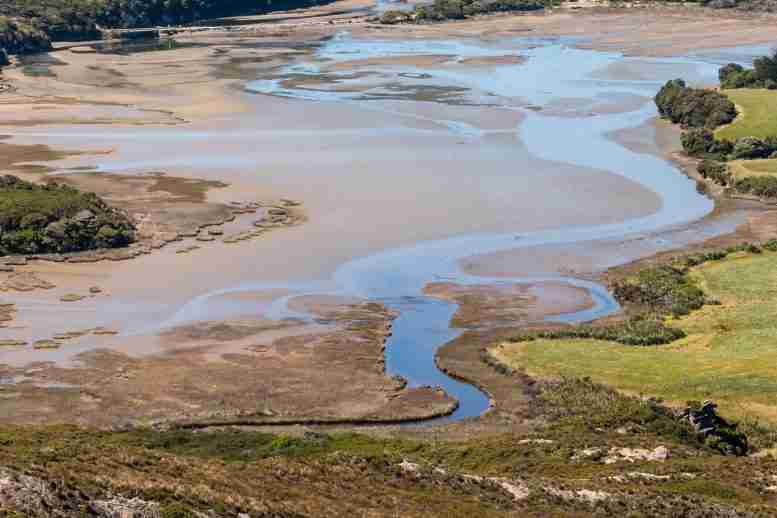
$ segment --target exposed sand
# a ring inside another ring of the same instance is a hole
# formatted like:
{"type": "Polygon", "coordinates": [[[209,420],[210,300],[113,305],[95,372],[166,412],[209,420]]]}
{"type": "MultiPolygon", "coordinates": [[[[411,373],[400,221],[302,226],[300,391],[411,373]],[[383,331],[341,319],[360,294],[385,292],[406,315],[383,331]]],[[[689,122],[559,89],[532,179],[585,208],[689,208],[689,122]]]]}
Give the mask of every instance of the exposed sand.
{"type": "Polygon", "coordinates": [[[427,285],[424,291],[427,295],[451,301],[460,305],[452,321],[454,327],[484,329],[491,327],[517,326],[540,322],[546,317],[570,313],[590,308],[593,304],[592,298],[587,290],[559,282],[547,281],[528,284],[491,285],[463,285],[452,283],[435,283],[427,285]]]}
{"type": "MultiPolygon", "coordinates": [[[[102,194],[120,200],[129,175],[158,171],[177,178],[227,183],[227,187],[206,189],[194,203],[199,209],[237,199],[273,199],[288,197],[303,201],[309,220],[305,225],[276,230],[271,237],[231,245],[217,242],[182,256],[169,247],[131,261],[82,264],[36,263],[19,267],[57,285],[53,289],[11,294],[17,310],[3,337],[33,341],[59,333],[103,327],[136,337],[90,334],[69,341],[62,351],[0,350],[0,362],[19,366],[36,359],[70,361],[82,352],[80,370],[43,365],[50,383],[76,385],[84,381],[108,393],[105,398],[88,393],[72,404],[73,391],[35,408],[11,396],[5,414],[21,420],[67,420],[79,412],[85,422],[114,423],[124,416],[153,419],[168,412],[178,418],[213,418],[212,402],[236,376],[249,381],[232,389],[231,411],[246,413],[261,392],[270,406],[296,418],[430,415],[449,409],[450,399],[433,392],[405,392],[409,405],[385,396],[400,389],[379,370],[370,370],[381,357],[379,343],[371,341],[368,359],[352,355],[352,335],[329,343],[330,329],[264,322],[245,323],[246,313],[283,294],[264,285],[328,278],[337,267],[352,258],[417,242],[476,232],[525,232],[567,225],[590,225],[622,221],[656,211],[661,201],[651,192],[617,175],[533,157],[517,137],[520,112],[488,106],[461,106],[388,100],[377,107],[338,103],[317,103],[246,93],[239,88],[244,79],[271,73],[293,58],[307,55],[318,39],[342,29],[341,13],[336,24],[323,19],[295,26],[283,21],[238,33],[237,37],[209,34],[181,38],[211,45],[128,55],[57,52],[51,76],[28,77],[19,68],[3,71],[15,90],[0,96],[0,111],[13,145],[50,147],[8,147],[0,163],[9,172],[66,174],[82,167],[122,173],[102,194]],[[190,329],[189,335],[159,335],[158,324],[174,322],[179,309],[198,295],[253,282],[260,296],[227,294],[214,302],[225,322],[190,329]],[[102,385],[101,376],[123,367],[132,368],[144,403],[133,409],[122,388],[102,385]],[[281,396],[266,396],[267,385],[255,380],[270,366],[283,379],[286,361],[299,369],[281,396]],[[343,379],[353,372],[365,375],[364,385],[348,386],[348,394],[331,392],[323,406],[316,399],[321,379],[343,379]],[[245,372],[208,369],[253,345],[245,372]],[[227,331],[239,334],[247,327],[259,326],[270,346],[253,344],[254,334],[218,348],[227,331]],[[64,294],[84,292],[90,286],[99,286],[103,293],[74,302],[58,302],[64,294]],[[465,122],[484,134],[476,138],[445,125],[446,120],[465,122]],[[150,382],[182,363],[186,365],[173,379],[150,382]],[[340,369],[341,378],[327,376],[330,365],[340,369]],[[367,404],[360,393],[365,386],[373,391],[367,404]],[[209,379],[221,380],[215,389],[205,388],[209,379]],[[607,191],[607,204],[595,198],[607,191]],[[181,409],[194,404],[190,417],[181,409]],[[100,352],[97,347],[109,347],[117,352],[100,352]]],[[[644,55],[682,54],[692,50],[771,41],[772,33],[763,21],[695,10],[673,9],[654,12],[558,13],[547,15],[500,16],[442,25],[386,27],[357,23],[347,25],[356,36],[388,38],[481,37],[494,40],[510,35],[586,35],[580,46],[644,55]]],[[[604,247],[595,250],[545,250],[466,263],[470,272],[513,275],[543,271],[595,271],[614,250],[604,247]]],[[[544,293],[506,293],[499,297],[518,296],[512,317],[532,311],[536,318],[586,306],[590,302],[580,290],[562,286],[544,286],[544,293]],[[532,306],[530,298],[543,295],[545,303],[532,306]]],[[[554,107],[568,115],[624,110],[640,102],[636,98],[588,105],[569,98],[554,107]]],[[[327,318],[332,309],[355,301],[306,299],[292,304],[327,318]]],[[[458,65],[481,68],[517,63],[514,57],[467,59],[458,65]]],[[[617,137],[628,147],[650,152],[650,139],[639,133],[617,137]]],[[[404,62],[426,67],[441,63],[443,56],[409,56],[404,62]]],[[[39,399],[51,389],[30,384],[27,396],[39,399]]],[[[28,376],[23,367],[8,367],[4,376],[28,376]]],[[[355,69],[379,64],[364,60],[350,64],[355,69]]],[[[505,314],[478,317],[503,323],[505,314]]]]}

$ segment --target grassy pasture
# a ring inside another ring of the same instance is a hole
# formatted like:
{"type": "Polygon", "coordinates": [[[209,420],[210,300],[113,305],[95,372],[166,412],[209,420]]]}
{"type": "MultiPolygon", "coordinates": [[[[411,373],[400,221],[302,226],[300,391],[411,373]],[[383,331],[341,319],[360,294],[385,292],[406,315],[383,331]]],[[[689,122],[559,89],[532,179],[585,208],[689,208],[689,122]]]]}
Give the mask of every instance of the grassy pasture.
{"type": "Polygon", "coordinates": [[[765,252],[759,255],[737,254],[721,261],[707,263],[691,271],[709,296],[719,301],[722,305],[708,305],[686,317],[670,320],[670,324],[683,330],[687,337],[667,345],[651,347],[637,347],[597,340],[545,340],[499,344],[491,351],[496,357],[516,368],[524,367],[533,376],[588,376],[594,380],[632,393],[658,396],[673,402],[692,400],[714,399],[727,415],[756,418],[777,424],[777,253],[765,252]]]}
{"type": "Polygon", "coordinates": [[[723,91],[735,104],[739,113],[735,121],[718,129],[715,133],[718,139],[724,139],[735,140],[742,137],[751,136],[762,138],[769,136],[777,135],[777,91],[764,89],[736,89],[723,91]]]}
{"type": "Polygon", "coordinates": [[[758,159],[756,160],[737,160],[729,163],[730,171],[736,179],[752,176],[770,176],[777,175],[777,159],[758,159]]]}

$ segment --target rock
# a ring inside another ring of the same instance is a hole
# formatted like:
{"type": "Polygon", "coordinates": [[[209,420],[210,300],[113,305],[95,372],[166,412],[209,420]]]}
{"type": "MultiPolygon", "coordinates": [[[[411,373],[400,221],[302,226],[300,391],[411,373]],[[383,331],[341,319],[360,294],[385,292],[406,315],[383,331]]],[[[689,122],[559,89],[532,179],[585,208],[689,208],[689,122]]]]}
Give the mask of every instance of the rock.
{"type": "Polygon", "coordinates": [[[196,237],[197,242],[198,241],[203,242],[210,242],[215,240],[215,236],[205,234],[201,234],[196,237]]]}
{"type": "Polygon", "coordinates": [[[406,460],[403,460],[399,465],[400,469],[405,472],[416,473],[419,469],[419,465],[415,463],[410,462],[406,460]]]}
{"type": "Polygon", "coordinates": [[[96,286],[93,286],[89,288],[89,292],[92,294],[97,294],[102,293],[102,289],[100,287],[96,286]]]}
{"type": "Polygon", "coordinates": [[[657,475],[649,473],[639,472],[629,472],[622,475],[617,475],[610,477],[611,479],[622,483],[627,482],[630,480],[659,481],[667,481],[672,479],[671,475],[657,475]]]}
{"type": "Polygon", "coordinates": [[[160,509],[159,504],[139,498],[127,498],[115,496],[108,500],[94,500],[89,503],[90,510],[98,516],[109,518],[128,518],[155,517],[160,515],[160,509]]]}
{"type": "Polygon", "coordinates": [[[551,444],[555,443],[555,441],[547,439],[524,439],[518,441],[518,444],[540,444],[542,445],[547,444],[551,444]]]}
{"type": "Polygon", "coordinates": [[[73,221],[81,223],[85,222],[94,218],[95,214],[90,210],[84,209],[75,214],[72,219],[73,221]]]}
{"type": "Polygon", "coordinates": [[[69,293],[60,297],[60,301],[65,302],[74,302],[79,301],[84,299],[85,297],[81,295],[73,293],[69,293]]]}
{"type": "Polygon", "coordinates": [[[222,229],[218,228],[209,228],[207,232],[208,232],[209,235],[214,236],[220,236],[224,233],[222,229]]]}
{"type": "Polygon", "coordinates": [[[604,454],[603,448],[594,447],[581,450],[573,455],[572,460],[581,460],[585,459],[592,460],[598,460],[602,458],[604,454]]]}
{"type": "Polygon", "coordinates": [[[268,209],[268,214],[276,216],[280,215],[284,216],[288,215],[288,211],[286,209],[280,208],[272,208],[268,209]]]}
{"type": "Polygon", "coordinates": [[[663,446],[659,446],[653,450],[638,448],[611,448],[603,461],[606,464],[612,464],[621,461],[631,462],[632,463],[637,461],[664,462],[669,456],[669,450],[663,446]]]}
{"type": "Polygon", "coordinates": [[[287,199],[281,199],[280,201],[283,205],[287,207],[291,207],[300,206],[301,202],[293,200],[287,199]]]}

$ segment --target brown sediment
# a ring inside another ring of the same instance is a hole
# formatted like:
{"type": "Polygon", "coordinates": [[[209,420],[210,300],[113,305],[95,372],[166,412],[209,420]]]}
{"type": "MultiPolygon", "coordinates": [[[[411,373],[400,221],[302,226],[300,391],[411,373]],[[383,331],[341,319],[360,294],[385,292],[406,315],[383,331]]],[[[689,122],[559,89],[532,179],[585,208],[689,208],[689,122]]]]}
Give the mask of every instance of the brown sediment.
{"type": "MultiPolygon", "coordinates": [[[[335,310],[333,301],[305,300],[298,302],[334,326],[353,318],[343,329],[262,328],[254,338],[245,327],[217,324],[187,331],[163,344],[164,351],[136,358],[119,346],[124,338],[106,335],[104,344],[92,344],[93,351],[76,355],[83,365],[69,368],[47,363],[34,375],[61,384],[80,382],[82,389],[35,387],[33,382],[2,388],[10,401],[8,414],[26,422],[62,422],[79,419],[84,423],[108,427],[125,421],[198,423],[325,422],[394,422],[450,412],[455,404],[432,389],[402,393],[401,381],[385,378],[375,329],[364,329],[365,315],[381,315],[380,310],[338,301],[349,309],[335,310]],[[101,345],[117,350],[93,349],[101,345]]],[[[258,259],[268,278],[311,277],[329,272],[339,261],[381,248],[439,236],[440,231],[489,230],[523,225],[536,206],[516,208],[513,198],[501,203],[466,186],[458,192],[440,192],[441,179],[418,176],[415,163],[426,169],[443,155],[454,173],[478,170],[486,180],[504,172],[481,160],[470,160],[453,146],[455,137],[423,144],[436,153],[424,154],[416,141],[389,140],[413,161],[401,161],[401,153],[378,156],[356,154],[352,164],[337,162],[327,150],[333,142],[319,143],[315,134],[307,142],[320,152],[314,173],[299,181],[307,207],[313,205],[315,230],[247,251],[224,252],[204,245],[200,261],[174,261],[163,252],[132,267],[96,265],[76,272],[73,265],[45,265],[64,291],[101,282],[113,293],[136,295],[143,290],[171,305],[256,273],[258,259]],[[351,168],[387,173],[361,178],[357,175],[329,176],[351,168]],[[406,201],[425,198],[443,201],[415,206],[406,201]],[[345,245],[336,253],[330,252],[332,241],[345,245]],[[404,186],[410,182],[417,188],[409,196],[404,186]],[[341,193],[330,186],[349,186],[341,193]],[[472,216],[472,206],[483,213],[472,216]]],[[[99,108],[88,114],[80,104],[57,99],[74,96],[95,106],[137,106],[111,121],[113,126],[191,120],[193,130],[211,130],[210,116],[246,112],[249,117],[232,119],[225,126],[243,124],[257,113],[270,114],[281,106],[289,108],[288,122],[270,118],[260,129],[286,129],[301,121],[350,128],[402,125],[407,119],[321,106],[290,107],[288,100],[250,98],[233,90],[238,81],[212,77],[241,59],[240,70],[270,72],[299,49],[287,48],[282,51],[246,48],[256,41],[245,32],[238,39],[204,35],[203,40],[231,47],[222,53],[204,47],[177,50],[156,56],[128,56],[68,53],[54,80],[42,84],[10,70],[4,72],[18,87],[8,95],[8,112],[29,113],[31,122],[76,121],[108,122],[99,108]],[[42,99],[37,112],[28,109],[42,99]],[[121,79],[109,71],[121,70],[121,79]]],[[[391,29],[353,23],[356,35],[387,37],[483,36],[492,39],[535,32],[566,34],[578,30],[595,36],[585,44],[604,49],[618,44],[629,53],[681,53],[692,47],[766,41],[764,27],[739,35],[732,27],[754,27],[754,23],[678,9],[625,14],[620,11],[500,17],[434,26],[391,29]],[[639,49],[640,38],[652,47],[639,49]],[[670,50],[665,42],[681,42],[670,50]]],[[[438,362],[443,370],[484,387],[497,404],[484,423],[523,427],[529,415],[530,384],[495,374],[479,357],[483,344],[503,331],[472,331],[440,350],[438,362]]],[[[176,184],[159,186],[159,179],[118,179],[112,202],[140,205],[174,203],[180,206],[222,204],[248,185],[251,199],[258,200],[256,182],[232,183],[221,170],[203,172],[180,167],[164,180],[176,184]],[[195,183],[197,177],[233,184],[228,189],[195,183]],[[135,180],[140,185],[134,199],[119,199],[135,180]]],[[[522,316],[520,292],[507,290],[468,308],[456,317],[472,326],[522,316]],[[515,303],[505,313],[498,302],[515,303]]],[[[649,194],[599,172],[586,171],[546,194],[561,198],[586,184],[619,188],[631,205],[650,206],[649,194]]],[[[289,44],[331,34],[342,27],[317,25],[252,28],[259,37],[275,34],[289,44]]],[[[257,137],[248,144],[262,150],[261,159],[278,171],[272,180],[282,183],[285,172],[279,158],[297,144],[274,138],[269,145],[257,137]]],[[[562,222],[585,215],[595,221],[603,214],[564,207],[546,207],[547,213],[562,222]]],[[[554,174],[566,166],[526,160],[526,170],[554,174]]],[[[506,162],[515,164],[514,155],[494,144],[496,139],[483,141],[506,162]]],[[[503,117],[496,109],[471,108],[473,118],[503,117]]],[[[84,157],[70,157],[62,167],[89,167],[84,157]]],[[[384,316],[367,318],[385,337],[384,316]]],[[[634,207],[609,207],[620,216],[634,216],[634,207]]],[[[211,150],[237,154],[241,150],[224,144],[211,150]]],[[[508,184],[488,184],[495,191],[509,193],[508,184]]],[[[205,220],[212,214],[198,206],[195,217],[205,220]]],[[[375,141],[361,140],[358,147],[369,151],[375,141]]],[[[56,351],[38,351],[42,362],[56,351]]],[[[148,154],[128,152],[129,157],[143,159],[148,154]]],[[[435,124],[426,120],[415,125],[424,128],[435,124]]],[[[33,328],[42,322],[31,318],[27,324],[33,328]]],[[[234,229],[234,235],[246,236],[248,231],[234,229]]],[[[293,167],[310,167],[310,163],[296,162],[293,167]]],[[[24,373],[23,367],[1,367],[24,373]]],[[[335,143],[352,142],[345,136],[335,143]]]]}
{"type": "MultiPolygon", "coordinates": [[[[74,422],[109,428],[127,423],[193,427],[252,424],[259,425],[391,423],[420,420],[453,412],[458,404],[439,389],[430,387],[406,388],[404,380],[385,376],[383,346],[395,315],[379,304],[362,302],[342,305],[328,304],[325,313],[331,326],[323,328],[294,321],[263,321],[255,320],[191,323],[163,331],[158,339],[163,352],[138,356],[131,355],[132,346],[97,349],[76,355],[77,363],[65,368],[47,360],[47,349],[28,353],[32,356],[40,355],[40,362],[18,367],[0,366],[0,373],[11,378],[23,377],[23,382],[3,386],[4,404],[9,410],[0,421],[32,423],[74,422]]],[[[61,350],[71,346],[57,340],[40,341],[41,347],[51,344],[61,350]]],[[[134,342],[156,340],[151,336],[129,341],[134,342]]]]}
{"type": "Polygon", "coordinates": [[[471,329],[476,328],[480,329],[499,327],[539,321],[549,316],[571,313],[592,307],[593,302],[587,290],[558,281],[544,281],[522,284],[511,284],[465,285],[453,283],[430,283],[424,289],[424,294],[454,302],[460,305],[450,324],[454,327],[471,329]]]}
{"type": "Polygon", "coordinates": [[[681,55],[692,51],[772,42],[773,37],[766,28],[775,17],[771,14],[757,14],[689,6],[652,5],[644,8],[616,7],[591,7],[577,10],[555,9],[537,13],[501,14],[439,24],[412,24],[378,28],[370,24],[355,26],[354,31],[358,36],[379,33],[384,37],[406,38],[479,37],[496,40],[507,37],[540,35],[583,36],[582,40],[574,44],[578,47],[622,52],[629,56],[666,56],[681,55]]]}
{"type": "MultiPolygon", "coordinates": [[[[43,162],[61,160],[68,157],[77,156],[82,152],[74,151],[69,151],[55,150],[44,144],[21,145],[4,142],[0,142],[0,170],[18,173],[44,173],[53,170],[46,165],[29,163],[32,162],[43,162]]],[[[5,136],[4,139],[9,137],[5,136]]]]}

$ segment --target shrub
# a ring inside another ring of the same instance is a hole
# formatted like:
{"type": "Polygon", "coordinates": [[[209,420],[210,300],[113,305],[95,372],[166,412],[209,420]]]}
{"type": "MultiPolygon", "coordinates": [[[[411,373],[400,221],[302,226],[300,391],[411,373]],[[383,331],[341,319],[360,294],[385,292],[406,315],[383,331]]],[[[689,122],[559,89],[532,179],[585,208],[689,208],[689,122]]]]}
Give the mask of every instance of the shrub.
{"type": "Polygon", "coordinates": [[[109,207],[93,193],[83,193],[68,186],[53,184],[42,186],[23,181],[13,176],[0,177],[0,255],[82,251],[97,248],[111,248],[129,245],[135,239],[134,226],[124,214],[109,207]]]}
{"type": "Polygon", "coordinates": [[[719,126],[733,121],[736,116],[736,106],[725,96],[712,90],[689,88],[682,79],[675,79],[667,82],[656,95],[654,100],[661,116],[681,125],[687,128],[702,128],[713,129],[719,126]]]}
{"type": "Polygon", "coordinates": [[[762,197],[769,198],[777,197],[777,177],[769,176],[749,176],[738,180],[733,184],[736,191],[747,194],[751,194],[762,197]]]}
{"type": "Polygon", "coordinates": [[[725,89],[748,88],[764,88],[773,89],[777,88],[777,51],[775,51],[769,56],[762,56],[753,60],[753,69],[747,69],[734,63],[730,63],[719,69],[719,76],[721,87],[725,89]]]}
{"type": "Polygon", "coordinates": [[[723,160],[733,150],[734,144],[726,139],[720,140],[715,138],[713,133],[707,129],[696,128],[685,131],[681,137],[681,142],[685,153],[690,156],[714,158],[723,160]]]}
{"type": "Polygon", "coordinates": [[[674,316],[682,316],[702,307],[706,300],[704,293],[689,277],[686,270],[665,265],[642,269],[636,276],[617,282],[613,286],[613,294],[620,303],[630,303],[646,307],[657,314],[670,314],[674,316]]]}
{"type": "Polygon", "coordinates": [[[12,54],[47,51],[51,48],[50,40],[45,33],[25,23],[0,16],[0,51],[2,54],[0,57],[0,66],[8,64],[7,54],[12,54]]]}
{"type": "Polygon", "coordinates": [[[474,15],[494,12],[525,11],[542,10],[546,4],[551,4],[550,0],[543,1],[537,0],[494,0],[490,2],[484,2],[477,0],[434,0],[432,4],[417,5],[411,13],[401,13],[394,11],[390,11],[381,16],[380,23],[391,24],[413,21],[442,21],[452,19],[462,19],[474,15]]]}
{"type": "Polygon", "coordinates": [[[407,12],[395,10],[390,10],[383,13],[380,18],[380,23],[390,25],[407,22],[411,20],[411,15],[407,12]]]}
{"type": "Polygon", "coordinates": [[[697,167],[697,171],[703,178],[708,179],[720,185],[727,186],[732,182],[732,175],[729,173],[727,165],[713,160],[706,159],[701,161],[697,167]]]}
{"type": "Polygon", "coordinates": [[[621,323],[605,326],[582,325],[560,330],[533,333],[517,336],[510,340],[514,342],[529,341],[537,339],[591,339],[611,341],[626,345],[641,346],[649,346],[666,344],[686,336],[682,330],[667,326],[661,321],[654,319],[633,318],[621,323]]]}
{"type": "Polygon", "coordinates": [[[731,155],[732,159],[755,159],[768,158],[774,151],[765,141],[756,137],[749,136],[738,139],[734,145],[731,155]]]}

